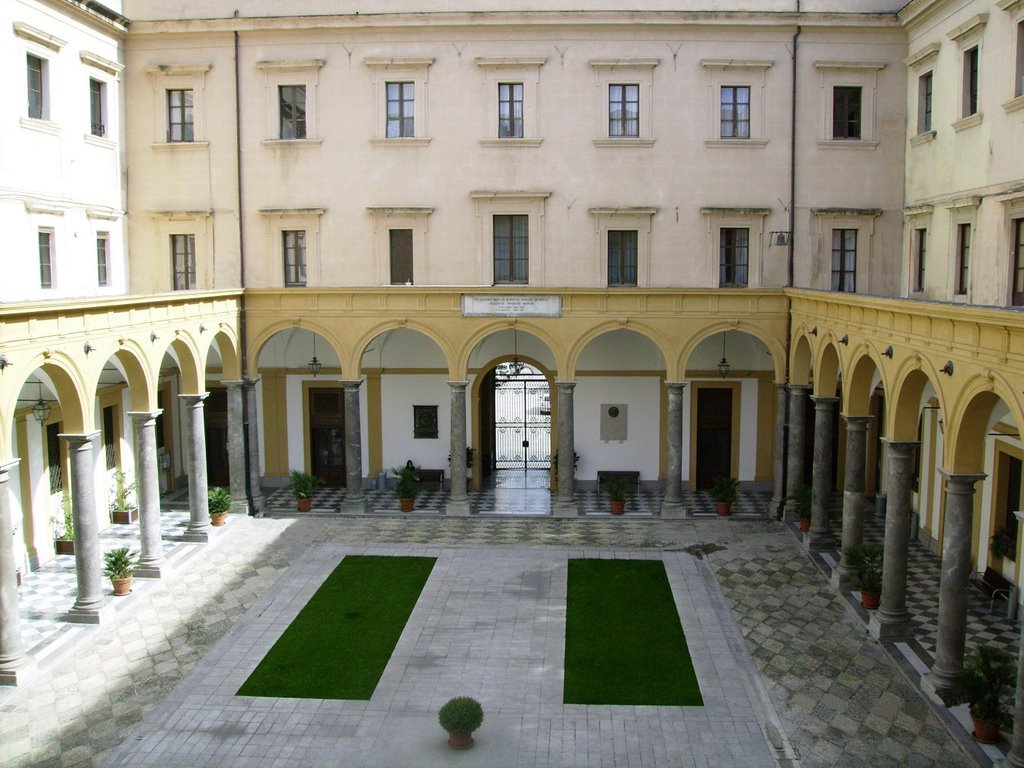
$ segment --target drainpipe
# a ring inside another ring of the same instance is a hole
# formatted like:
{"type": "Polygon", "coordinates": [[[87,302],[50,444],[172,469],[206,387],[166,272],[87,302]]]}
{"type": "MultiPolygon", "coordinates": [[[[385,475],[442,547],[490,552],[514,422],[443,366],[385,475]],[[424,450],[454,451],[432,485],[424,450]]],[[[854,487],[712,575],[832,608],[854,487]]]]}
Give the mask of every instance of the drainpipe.
{"type": "MultiPolygon", "coordinates": [[[[244,382],[248,382],[247,329],[245,299],[246,278],[245,269],[245,239],[244,234],[241,133],[239,35],[237,23],[233,35],[236,151],[236,176],[239,255],[239,285],[241,292],[239,303],[239,326],[242,387],[242,410],[243,448],[245,468],[245,489],[247,508],[251,516],[255,516],[251,483],[251,459],[249,441],[249,420],[253,415],[249,413],[248,398],[244,382]]],[[[234,18],[239,19],[239,12],[236,8],[234,18]]]]}

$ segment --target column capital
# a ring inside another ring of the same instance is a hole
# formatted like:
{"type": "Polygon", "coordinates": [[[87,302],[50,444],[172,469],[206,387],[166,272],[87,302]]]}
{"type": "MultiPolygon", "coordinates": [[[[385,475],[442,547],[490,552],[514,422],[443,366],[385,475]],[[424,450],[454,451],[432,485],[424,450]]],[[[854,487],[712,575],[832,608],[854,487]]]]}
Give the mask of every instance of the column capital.
{"type": "Polygon", "coordinates": [[[810,398],[815,405],[816,408],[824,410],[833,408],[839,403],[839,398],[834,396],[821,396],[811,395],[810,398]]]}
{"type": "Polygon", "coordinates": [[[154,420],[164,412],[164,409],[157,409],[152,411],[130,411],[126,414],[136,422],[145,422],[150,420],[154,420]]]}
{"type": "Polygon", "coordinates": [[[947,480],[947,493],[956,494],[966,494],[973,495],[975,491],[974,486],[977,482],[985,480],[988,476],[986,473],[955,473],[939,467],[938,471],[947,480]]]}
{"type": "Polygon", "coordinates": [[[895,454],[904,457],[909,457],[913,449],[920,445],[920,441],[896,441],[883,438],[881,440],[887,447],[891,451],[895,454]]]}
{"type": "Polygon", "coordinates": [[[20,458],[15,458],[0,464],[0,485],[8,482],[10,470],[11,471],[18,466],[21,460],[20,458]]]}
{"type": "Polygon", "coordinates": [[[79,446],[90,443],[100,435],[100,431],[97,430],[92,432],[83,434],[63,433],[58,434],[58,438],[67,442],[73,446],[79,446]]]}
{"type": "Polygon", "coordinates": [[[244,388],[247,383],[243,380],[223,380],[222,383],[224,387],[230,390],[238,390],[244,388]]]}
{"type": "Polygon", "coordinates": [[[450,380],[445,383],[454,390],[460,389],[464,389],[468,386],[469,382],[467,381],[452,381],[450,380]]]}
{"type": "Polygon", "coordinates": [[[178,398],[190,406],[201,405],[205,399],[209,397],[210,392],[203,392],[199,393],[179,394],[178,398]]]}
{"type": "Polygon", "coordinates": [[[688,382],[671,382],[665,381],[665,387],[671,391],[675,391],[682,392],[686,387],[688,382]]]}
{"type": "Polygon", "coordinates": [[[572,391],[575,387],[577,382],[573,381],[556,381],[556,388],[560,390],[568,391],[572,391]]]}
{"type": "Polygon", "coordinates": [[[858,415],[840,414],[847,426],[847,431],[866,431],[868,425],[875,417],[871,415],[858,415]]]}
{"type": "Polygon", "coordinates": [[[353,389],[358,390],[362,385],[365,380],[361,378],[356,380],[341,380],[339,383],[346,389],[353,389]]]}
{"type": "Polygon", "coordinates": [[[793,393],[799,394],[813,388],[810,384],[795,384],[791,383],[787,385],[789,390],[793,393]]]}
{"type": "Polygon", "coordinates": [[[785,390],[788,386],[786,381],[776,381],[773,382],[776,389],[785,390]]]}

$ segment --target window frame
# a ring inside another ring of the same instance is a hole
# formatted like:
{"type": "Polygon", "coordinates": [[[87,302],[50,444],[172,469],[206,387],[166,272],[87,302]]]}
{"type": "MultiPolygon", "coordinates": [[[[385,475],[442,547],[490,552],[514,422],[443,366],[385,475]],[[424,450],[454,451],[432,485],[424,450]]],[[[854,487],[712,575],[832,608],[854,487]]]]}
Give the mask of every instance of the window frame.
{"type": "Polygon", "coordinates": [[[306,287],[308,279],[307,272],[306,229],[281,229],[281,245],[285,287],[306,287]],[[290,259],[290,255],[295,257],[290,259]]]}
{"type": "Polygon", "coordinates": [[[750,252],[750,227],[741,227],[728,226],[719,228],[719,288],[744,288],[748,286],[749,282],[750,252]],[[746,242],[741,244],[735,241],[735,236],[742,232],[746,242]],[[723,279],[723,275],[727,276],[730,268],[733,272],[736,279],[732,280],[723,279]],[[742,265],[737,257],[741,250],[744,258],[742,265]],[[726,257],[731,250],[733,257],[731,264],[726,257]],[[743,272],[741,281],[739,278],[741,265],[743,272]],[[727,238],[726,233],[730,233],[727,238]]]}
{"type": "Polygon", "coordinates": [[[26,116],[30,119],[44,121],[49,121],[48,59],[30,51],[26,53],[27,96],[28,100],[26,116]],[[32,62],[38,62],[38,90],[34,89],[33,76],[34,70],[32,62]],[[33,94],[37,94],[38,104],[34,103],[33,94]]]}
{"type": "Polygon", "coordinates": [[[963,59],[963,78],[962,91],[961,118],[965,119],[979,114],[980,54],[980,44],[965,49],[962,53],[963,59]]]}
{"type": "Polygon", "coordinates": [[[838,227],[831,230],[831,292],[857,294],[858,251],[859,229],[855,227],[838,227]],[[852,249],[848,240],[848,235],[852,235],[852,249]],[[837,249],[837,234],[839,238],[839,244],[837,249]]]}
{"type": "Polygon", "coordinates": [[[747,85],[722,84],[719,89],[720,95],[720,125],[719,138],[726,140],[749,140],[751,136],[751,87],[747,85]],[[746,116],[744,119],[740,114],[740,108],[744,104],[746,108],[746,116]],[[741,90],[745,92],[746,102],[742,101],[738,98],[741,90]],[[725,97],[727,91],[731,92],[731,99],[727,102],[725,97]],[[726,127],[727,123],[732,127],[727,133],[726,127]],[[727,121],[726,116],[727,109],[730,116],[727,121]]]}
{"type": "Polygon", "coordinates": [[[56,234],[54,227],[38,227],[37,232],[38,262],[39,268],[39,289],[44,290],[52,290],[57,286],[54,278],[55,264],[56,234]]]}
{"type": "Polygon", "coordinates": [[[634,59],[592,59],[588,62],[594,73],[597,85],[595,138],[592,143],[599,147],[652,147],[656,141],[653,135],[653,70],[660,62],[660,58],[638,58],[634,59]],[[637,90],[637,102],[636,133],[632,135],[613,135],[611,131],[612,86],[635,86],[637,90]]]}
{"type": "Polygon", "coordinates": [[[391,270],[390,231],[406,229],[412,230],[412,274],[415,285],[426,285],[430,272],[430,265],[428,247],[429,217],[435,210],[431,207],[397,206],[377,206],[367,208],[367,212],[372,216],[375,248],[375,284],[387,287],[399,284],[391,283],[391,270]]]}
{"type": "Polygon", "coordinates": [[[652,219],[658,208],[649,206],[615,207],[590,207],[589,212],[594,219],[595,233],[594,272],[592,277],[595,286],[609,288],[644,288],[650,286],[650,256],[652,219]],[[612,232],[624,232],[631,231],[636,232],[636,264],[635,273],[636,279],[634,283],[612,283],[609,279],[609,257],[611,249],[612,232]]]}
{"type": "Polygon", "coordinates": [[[253,279],[266,281],[260,284],[283,288],[295,288],[322,285],[322,267],[320,255],[324,245],[321,221],[326,208],[262,208],[257,210],[264,222],[262,248],[267,258],[255,261],[258,270],[262,265],[262,273],[253,272],[253,279]],[[285,247],[285,232],[304,231],[305,282],[292,284],[288,282],[285,247]]]}
{"type": "Polygon", "coordinates": [[[281,147],[317,147],[322,143],[319,130],[319,73],[326,63],[326,59],[297,59],[293,60],[261,60],[256,62],[256,69],[264,74],[265,120],[262,146],[274,149],[281,147]],[[284,127],[289,118],[284,113],[281,88],[304,88],[304,136],[286,137],[284,127]]]}
{"type": "Polygon", "coordinates": [[[980,97],[981,58],[983,47],[983,37],[988,18],[988,13],[977,14],[947,33],[947,37],[957,44],[959,52],[959,73],[957,77],[959,90],[956,118],[952,125],[955,131],[965,130],[981,123],[983,119],[980,97]]]}
{"type": "Polygon", "coordinates": [[[934,70],[929,70],[918,77],[918,120],[917,131],[918,135],[926,134],[932,132],[933,126],[934,70]]]}
{"type": "Polygon", "coordinates": [[[433,57],[366,57],[363,61],[370,71],[375,95],[375,106],[368,118],[373,122],[370,130],[371,144],[386,146],[424,146],[430,143],[429,104],[429,70],[434,61],[433,57]],[[387,133],[388,121],[388,83],[408,82],[413,84],[413,110],[412,120],[414,135],[389,137],[387,133]]]}
{"type": "Polygon", "coordinates": [[[874,150],[878,147],[877,106],[879,73],[887,67],[887,63],[880,61],[846,61],[816,60],[814,65],[819,74],[819,84],[821,94],[819,148],[826,149],[874,150]],[[861,88],[859,137],[838,138],[835,122],[836,113],[835,88],[857,87],[861,88]]]}
{"type": "Polygon", "coordinates": [[[470,191],[470,196],[475,204],[479,227],[476,238],[478,283],[486,285],[520,285],[541,286],[545,284],[546,273],[544,228],[546,200],[553,193],[549,191],[531,190],[519,190],[511,191],[487,189],[470,191]],[[498,283],[494,277],[494,257],[493,216],[502,215],[528,215],[528,278],[526,283],[498,283]]]}
{"type": "Polygon", "coordinates": [[[1010,245],[1012,254],[1011,261],[1010,302],[1011,306],[1024,306],[1024,216],[1010,218],[1010,245]]]}
{"type": "Polygon", "coordinates": [[[414,248],[415,230],[408,227],[388,227],[387,231],[388,239],[389,281],[391,285],[415,285],[415,252],[414,248]],[[408,250],[407,279],[396,279],[395,263],[396,259],[396,236],[399,232],[403,234],[401,239],[405,239],[407,232],[408,242],[403,244],[408,250]]]}
{"type": "Polygon", "coordinates": [[[926,289],[926,278],[928,238],[928,228],[924,226],[916,226],[913,230],[912,240],[913,246],[912,277],[912,293],[923,294],[926,289]]]}
{"type": "Polygon", "coordinates": [[[640,82],[614,82],[608,84],[608,138],[626,138],[635,139],[640,137],[640,82]],[[635,117],[630,116],[630,108],[633,104],[636,108],[632,110],[635,117]]]}
{"type": "Polygon", "coordinates": [[[888,276],[875,277],[871,271],[875,267],[874,248],[874,236],[875,222],[884,212],[880,209],[838,208],[812,208],[811,212],[817,218],[817,229],[818,251],[816,257],[817,268],[811,267],[818,275],[815,287],[827,291],[832,291],[832,260],[833,230],[857,229],[854,263],[854,293],[863,294],[878,291],[872,283],[873,278],[886,280],[888,276]]]}
{"type": "Polygon", "coordinates": [[[407,80],[387,80],[385,84],[385,139],[416,139],[415,115],[416,116],[415,100],[416,86],[415,81],[407,80]],[[393,117],[392,110],[393,104],[397,107],[393,117]],[[397,89],[394,95],[392,89],[397,89]],[[391,132],[394,125],[395,132],[391,132]]]}
{"type": "Polygon", "coordinates": [[[529,237],[530,225],[529,214],[519,213],[491,213],[493,285],[529,285],[530,259],[529,237]],[[507,261],[508,273],[507,279],[498,279],[499,244],[507,242],[508,256],[501,261],[507,261]],[[521,266],[522,270],[517,270],[516,266],[521,266]],[[517,224],[521,230],[517,233],[517,224]],[[505,231],[507,223],[507,235],[505,231]]]}
{"type": "Polygon", "coordinates": [[[501,81],[497,82],[498,90],[498,139],[521,139],[525,137],[525,130],[523,110],[524,106],[525,88],[523,83],[519,81],[501,81]],[[507,98],[503,96],[503,88],[508,90],[507,98]]]}
{"type": "Polygon", "coordinates": [[[305,84],[290,83],[277,85],[278,97],[278,139],[283,141],[298,140],[305,140],[307,136],[307,115],[306,111],[307,91],[305,84]],[[294,96],[294,100],[288,100],[285,95],[290,92],[294,96]],[[301,105],[298,102],[301,95],[301,105]]]}
{"type": "Polygon", "coordinates": [[[96,231],[97,278],[97,287],[109,287],[110,283],[110,233],[107,231],[96,231]]]}
{"type": "Polygon", "coordinates": [[[89,80],[90,96],[90,134],[99,137],[106,137],[106,83],[90,76],[89,80]]]}
{"type": "Polygon", "coordinates": [[[206,139],[205,112],[205,94],[206,76],[212,65],[206,64],[178,64],[174,65],[149,65],[144,70],[150,77],[159,106],[153,113],[153,149],[172,151],[176,150],[185,151],[202,150],[209,147],[209,143],[206,139]],[[188,91],[192,91],[192,136],[191,140],[171,139],[170,91],[188,91]]]}
{"type": "Polygon", "coordinates": [[[196,255],[196,238],[194,233],[184,232],[170,233],[169,239],[171,256],[171,285],[173,291],[183,291],[196,290],[198,283],[197,277],[198,261],[196,255]],[[178,243],[185,246],[179,252],[178,243]],[[182,258],[179,265],[179,254],[182,258]],[[185,278],[179,282],[179,277],[185,278]]]}
{"type": "Polygon", "coordinates": [[[534,148],[540,146],[538,97],[541,69],[547,60],[545,56],[527,57],[476,57],[474,62],[481,70],[486,97],[483,118],[483,137],[480,141],[481,146],[508,148],[534,148]],[[500,85],[514,82],[522,86],[522,137],[506,137],[501,135],[500,124],[500,85]]]}
{"type": "Polygon", "coordinates": [[[194,89],[188,88],[167,88],[166,93],[166,109],[167,121],[166,142],[170,144],[183,143],[191,143],[195,141],[194,89]],[[174,119],[180,112],[180,120],[174,119]]]}
{"type": "Polygon", "coordinates": [[[606,230],[607,256],[607,287],[637,287],[638,283],[639,261],[639,230],[630,228],[617,228],[606,230]],[[615,266],[613,275],[613,252],[617,248],[619,252],[618,262],[615,266]],[[628,277],[630,268],[632,272],[632,281],[628,277]]]}
{"type": "Polygon", "coordinates": [[[705,207],[700,210],[704,218],[705,256],[705,276],[707,288],[729,288],[733,287],[758,288],[762,286],[762,265],[764,261],[768,217],[772,215],[772,209],[767,207],[732,208],[718,207],[705,207]],[[747,271],[747,281],[745,285],[732,285],[722,286],[721,281],[722,231],[729,229],[744,229],[748,230],[747,271]]]}
{"type": "Polygon", "coordinates": [[[736,59],[701,59],[701,64],[706,73],[708,94],[706,148],[764,148],[768,142],[766,131],[764,99],[769,70],[774,66],[774,60],[736,59]],[[721,96],[723,87],[745,87],[749,89],[749,136],[741,138],[735,137],[724,138],[721,129],[721,96]]]}
{"type": "Polygon", "coordinates": [[[841,85],[837,84],[832,87],[832,107],[833,111],[832,130],[832,141],[862,141],[863,103],[863,87],[859,85],[841,85]],[[846,117],[841,116],[845,113],[846,117]]]}
{"type": "Polygon", "coordinates": [[[971,254],[973,242],[973,222],[957,221],[955,228],[956,249],[955,254],[955,270],[954,295],[966,298],[969,292],[970,281],[971,254]]]}

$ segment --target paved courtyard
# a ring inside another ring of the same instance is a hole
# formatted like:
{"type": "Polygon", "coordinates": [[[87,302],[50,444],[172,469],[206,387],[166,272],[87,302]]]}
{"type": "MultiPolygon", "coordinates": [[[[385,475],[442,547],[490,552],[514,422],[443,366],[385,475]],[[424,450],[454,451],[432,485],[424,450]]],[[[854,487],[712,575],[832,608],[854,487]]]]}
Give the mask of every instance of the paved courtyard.
{"type": "Polygon", "coordinates": [[[214,765],[231,765],[222,756],[251,743],[244,734],[269,732],[237,766],[302,765],[314,739],[313,723],[325,723],[335,730],[328,754],[334,765],[429,765],[431,761],[486,765],[646,765],[957,766],[973,764],[844,601],[836,597],[784,524],[761,520],[707,519],[466,518],[326,515],[300,518],[234,518],[221,536],[207,546],[184,544],[175,552],[175,571],[164,581],[143,583],[108,622],[97,628],[80,628],[42,654],[40,675],[21,690],[0,693],[0,766],[136,765],[162,742],[157,733],[180,724],[177,741],[198,746],[181,760],[167,752],[157,765],[201,765],[200,753],[214,765]],[[695,655],[702,692],[712,700],[699,729],[688,712],[616,712],[617,708],[571,708],[560,705],[559,571],[568,555],[660,557],[666,562],[695,655]],[[257,663],[261,652],[342,553],[362,551],[438,554],[445,566],[413,614],[417,631],[404,636],[379,688],[380,701],[297,704],[281,719],[281,702],[233,699],[227,693],[257,663]],[[446,696],[464,692],[479,695],[488,714],[476,750],[456,755],[444,749],[434,713],[446,696]],[[501,633],[519,610],[531,619],[518,627],[519,638],[538,636],[527,653],[501,633]],[[488,638],[462,654],[449,651],[467,621],[466,637],[488,638]],[[467,609],[445,613],[449,600],[467,609]],[[260,611],[278,618],[260,625],[260,611]],[[691,762],[674,762],[673,755],[689,755],[691,762]]]}

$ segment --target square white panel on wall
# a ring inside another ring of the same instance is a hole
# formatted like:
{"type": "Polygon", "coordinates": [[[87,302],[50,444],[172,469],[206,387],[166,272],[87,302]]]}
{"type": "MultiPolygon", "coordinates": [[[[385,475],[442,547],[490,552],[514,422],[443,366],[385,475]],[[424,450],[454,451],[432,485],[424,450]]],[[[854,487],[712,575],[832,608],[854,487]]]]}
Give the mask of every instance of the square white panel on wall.
{"type": "Polygon", "coordinates": [[[625,441],[627,437],[628,406],[624,404],[601,404],[600,440],[605,441],[625,441]]]}

